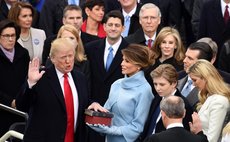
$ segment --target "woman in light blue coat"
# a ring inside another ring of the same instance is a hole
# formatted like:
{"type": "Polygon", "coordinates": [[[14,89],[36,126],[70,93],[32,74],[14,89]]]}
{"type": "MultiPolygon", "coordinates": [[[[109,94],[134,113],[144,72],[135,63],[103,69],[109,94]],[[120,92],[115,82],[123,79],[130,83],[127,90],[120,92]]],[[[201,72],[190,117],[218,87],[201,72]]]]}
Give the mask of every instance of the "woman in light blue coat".
{"type": "Polygon", "coordinates": [[[122,50],[123,60],[121,64],[122,68],[122,72],[125,76],[125,77],[114,82],[111,87],[109,97],[104,106],[104,108],[98,104],[94,103],[87,108],[105,112],[111,111],[114,115],[111,126],[93,125],[88,124],[91,128],[100,133],[106,134],[106,138],[107,142],[134,142],[143,130],[144,124],[148,115],[148,111],[149,111],[152,100],[154,97],[151,87],[145,79],[143,69],[147,67],[153,63],[153,53],[147,48],[143,46],[135,44],[130,44],[127,48],[122,50]]]}

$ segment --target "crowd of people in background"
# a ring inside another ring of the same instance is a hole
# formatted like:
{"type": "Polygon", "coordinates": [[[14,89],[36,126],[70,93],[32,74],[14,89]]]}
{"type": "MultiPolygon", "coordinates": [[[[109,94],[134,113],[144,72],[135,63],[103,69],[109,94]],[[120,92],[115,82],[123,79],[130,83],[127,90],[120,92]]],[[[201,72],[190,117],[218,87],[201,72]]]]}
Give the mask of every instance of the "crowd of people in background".
{"type": "MultiPolygon", "coordinates": [[[[180,142],[184,141],[201,142],[225,142],[230,141],[230,61],[230,0],[0,0],[0,103],[27,113],[29,117],[23,132],[25,142],[44,142],[48,141],[63,142],[158,142],[175,141],[180,142]],[[96,111],[114,113],[111,126],[84,124],[84,112],[87,108],[96,111]]],[[[7,132],[12,123],[24,120],[14,115],[0,110],[1,117],[0,126],[0,137],[7,132]]]]}

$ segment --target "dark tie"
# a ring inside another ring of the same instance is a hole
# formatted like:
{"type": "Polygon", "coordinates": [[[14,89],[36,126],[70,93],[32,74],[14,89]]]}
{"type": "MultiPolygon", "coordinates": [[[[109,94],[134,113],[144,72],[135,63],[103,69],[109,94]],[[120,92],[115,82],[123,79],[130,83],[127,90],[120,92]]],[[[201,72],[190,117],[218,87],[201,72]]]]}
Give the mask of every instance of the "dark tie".
{"type": "Polygon", "coordinates": [[[160,105],[158,105],[158,106],[153,114],[151,118],[150,125],[148,131],[147,136],[151,135],[156,126],[156,122],[160,112],[160,105]]]}
{"type": "Polygon", "coordinates": [[[67,124],[65,138],[65,142],[74,142],[74,108],[73,97],[70,85],[68,79],[68,75],[66,74],[64,74],[64,89],[65,101],[67,116],[67,124]]]}
{"type": "Polygon", "coordinates": [[[113,48],[111,47],[108,48],[109,51],[106,62],[106,71],[108,71],[111,64],[113,60],[113,48]]]}
{"type": "Polygon", "coordinates": [[[152,41],[154,40],[150,39],[148,41],[148,47],[151,48],[152,46],[152,41]]]}
{"type": "Polygon", "coordinates": [[[226,5],[224,14],[224,18],[225,24],[227,24],[229,19],[228,5],[226,5]]]}

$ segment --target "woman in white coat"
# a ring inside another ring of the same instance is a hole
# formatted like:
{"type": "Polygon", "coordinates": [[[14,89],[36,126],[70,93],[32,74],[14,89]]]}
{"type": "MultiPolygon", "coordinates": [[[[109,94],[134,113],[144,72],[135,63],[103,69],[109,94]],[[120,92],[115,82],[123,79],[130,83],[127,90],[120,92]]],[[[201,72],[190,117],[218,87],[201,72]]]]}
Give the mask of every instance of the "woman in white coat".
{"type": "Polygon", "coordinates": [[[33,28],[31,27],[35,12],[33,8],[29,3],[25,2],[18,2],[12,6],[10,10],[8,15],[8,19],[9,19],[16,23],[20,26],[21,30],[20,37],[18,40],[18,41],[21,45],[22,46],[28,50],[29,54],[31,59],[35,57],[38,57],[40,60],[40,64],[42,60],[42,54],[45,38],[46,40],[46,36],[44,31],[40,29],[33,28]]]}
{"type": "Polygon", "coordinates": [[[230,104],[229,105],[230,95],[230,90],[228,86],[223,80],[214,66],[209,62],[205,60],[198,60],[195,64],[190,67],[188,71],[189,75],[193,81],[194,86],[195,86],[200,90],[199,97],[199,101],[200,101],[197,107],[198,109],[198,115],[201,121],[202,127],[204,133],[207,137],[209,141],[210,142],[217,142],[220,136],[225,118],[226,115],[230,104]]]}

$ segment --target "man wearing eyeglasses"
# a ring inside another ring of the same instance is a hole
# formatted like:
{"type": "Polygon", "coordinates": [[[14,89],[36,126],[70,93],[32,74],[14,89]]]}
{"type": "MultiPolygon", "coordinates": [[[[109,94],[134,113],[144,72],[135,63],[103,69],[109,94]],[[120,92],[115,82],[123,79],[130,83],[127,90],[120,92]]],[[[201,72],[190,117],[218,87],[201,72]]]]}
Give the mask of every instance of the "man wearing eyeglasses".
{"type": "MultiPolygon", "coordinates": [[[[20,90],[22,85],[23,84],[25,80],[27,75],[28,65],[30,59],[29,56],[28,51],[22,47],[16,42],[18,37],[19,37],[20,31],[16,25],[12,22],[8,20],[4,20],[0,22],[0,79],[1,77],[0,86],[0,103],[15,108],[15,100],[16,96],[20,90]]],[[[24,121],[21,117],[21,120],[12,114],[8,114],[0,109],[1,120],[0,123],[1,128],[0,131],[0,136],[2,136],[7,130],[8,132],[9,127],[13,122],[20,121],[24,121]]]]}
{"type": "Polygon", "coordinates": [[[125,38],[129,43],[135,43],[145,45],[151,48],[153,44],[157,34],[158,26],[160,25],[161,21],[161,14],[160,10],[156,5],[151,3],[147,3],[142,6],[139,13],[139,22],[142,28],[138,29],[134,34],[132,34],[125,38]]]}

